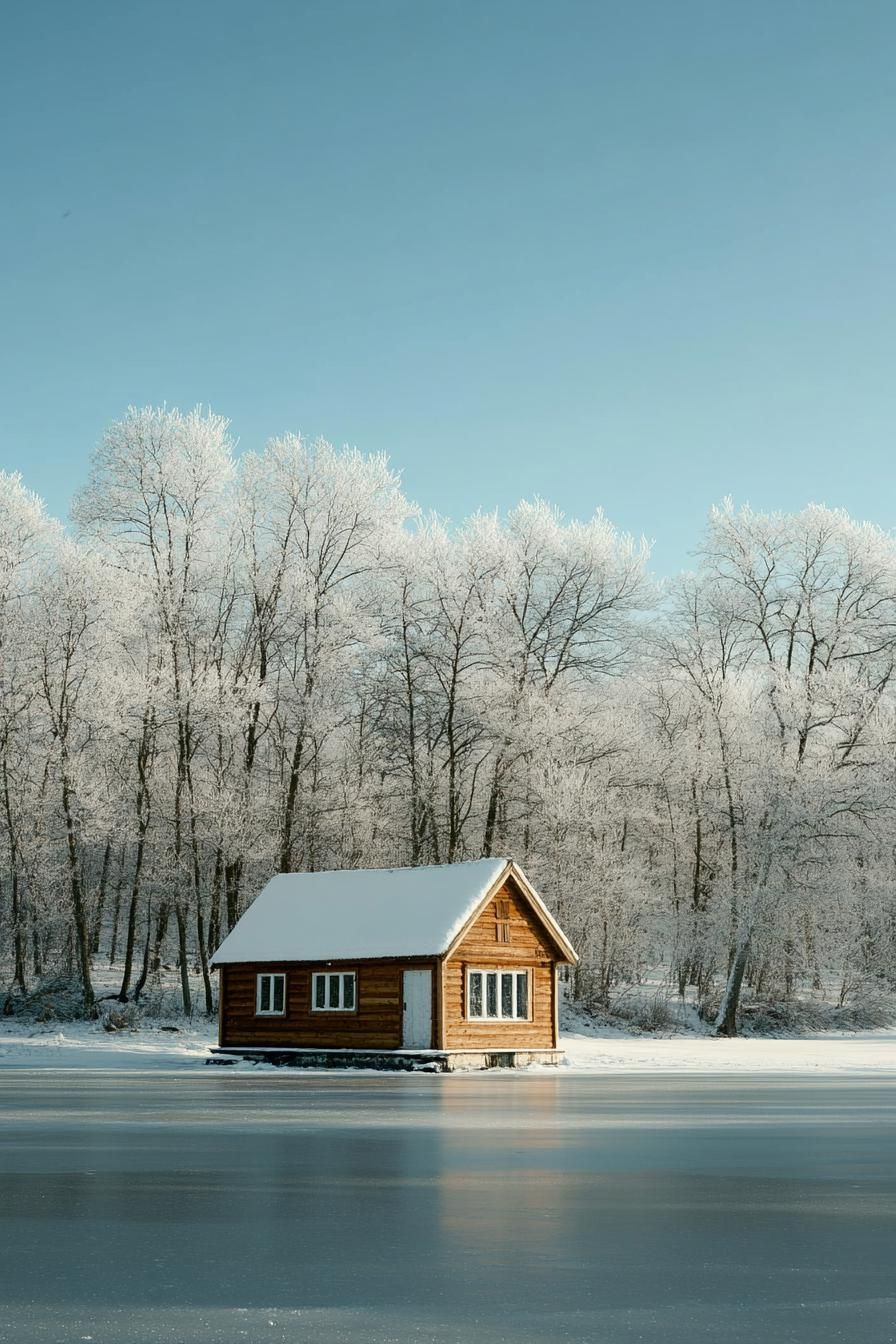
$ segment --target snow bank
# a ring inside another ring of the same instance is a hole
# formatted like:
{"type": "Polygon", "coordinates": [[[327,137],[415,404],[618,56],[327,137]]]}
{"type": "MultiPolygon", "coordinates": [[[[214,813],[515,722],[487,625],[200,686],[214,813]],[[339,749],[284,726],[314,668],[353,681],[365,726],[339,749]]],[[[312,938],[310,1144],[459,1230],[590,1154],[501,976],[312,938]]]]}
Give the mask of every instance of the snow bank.
{"type": "Polygon", "coordinates": [[[203,1064],[208,1055],[208,1047],[217,1041],[217,1029],[214,1023],[171,1031],[160,1028],[144,1027],[134,1032],[127,1031],[108,1033],[95,1023],[71,1022],[55,1024],[51,1028],[13,1022],[0,1024],[0,1068],[102,1069],[143,1070],[194,1068],[203,1064]]]}
{"type": "Polygon", "coordinates": [[[896,1028],[860,1033],[833,1033],[793,1039],[747,1038],[723,1039],[686,1034],[665,1038],[608,1033],[602,1036],[573,1033],[561,1035],[561,1044],[567,1055],[568,1067],[576,1072],[667,1073],[714,1074],[722,1073],[821,1074],[877,1073],[896,1076],[896,1028]]]}

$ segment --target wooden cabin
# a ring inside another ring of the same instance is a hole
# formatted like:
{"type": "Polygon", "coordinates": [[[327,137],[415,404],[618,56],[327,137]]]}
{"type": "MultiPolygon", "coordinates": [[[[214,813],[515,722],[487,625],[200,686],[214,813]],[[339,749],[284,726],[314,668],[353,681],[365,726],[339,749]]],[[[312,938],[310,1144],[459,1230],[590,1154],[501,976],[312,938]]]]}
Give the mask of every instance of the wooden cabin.
{"type": "Polygon", "coordinates": [[[574,949],[518,866],[507,858],[417,868],[284,874],[271,879],[216,952],[212,964],[220,972],[219,1051],[262,1057],[306,1053],[336,1052],[467,1053],[472,1064],[529,1062],[533,1052],[558,1057],[558,966],[576,962],[574,949]]]}

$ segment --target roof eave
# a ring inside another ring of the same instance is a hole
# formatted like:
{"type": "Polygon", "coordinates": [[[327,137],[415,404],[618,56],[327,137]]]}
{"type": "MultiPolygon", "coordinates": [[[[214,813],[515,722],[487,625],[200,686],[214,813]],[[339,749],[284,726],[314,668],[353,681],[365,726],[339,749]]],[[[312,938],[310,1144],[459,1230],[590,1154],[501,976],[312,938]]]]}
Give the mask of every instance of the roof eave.
{"type": "Polygon", "coordinates": [[[579,962],[579,957],[560,926],[529,881],[524,872],[515,862],[511,862],[512,875],[530,902],[537,911],[542,921],[554,940],[557,948],[563,955],[559,959],[562,964],[575,965],[579,962]]]}

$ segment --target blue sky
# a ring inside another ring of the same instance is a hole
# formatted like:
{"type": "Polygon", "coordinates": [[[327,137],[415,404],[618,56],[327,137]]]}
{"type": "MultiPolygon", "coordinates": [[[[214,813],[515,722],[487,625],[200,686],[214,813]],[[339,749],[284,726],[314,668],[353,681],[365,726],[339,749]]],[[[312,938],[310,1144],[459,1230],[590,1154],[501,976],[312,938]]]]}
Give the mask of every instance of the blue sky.
{"type": "Polygon", "coordinates": [[[228,416],[243,447],[290,429],[389,453],[415,500],[454,518],[537,494],[580,516],[600,505],[621,527],[653,537],[660,573],[686,565],[708,507],[727,494],[757,507],[790,509],[816,499],[893,527],[896,496],[892,464],[896,387],[896,4],[866,0],[553,1],[295,0],[116,3],[27,1],[5,7],[0,76],[2,143],[0,385],[4,415],[0,467],[17,470],[63,515],[104,427],[131,403],[208,404],[228,416]]]}

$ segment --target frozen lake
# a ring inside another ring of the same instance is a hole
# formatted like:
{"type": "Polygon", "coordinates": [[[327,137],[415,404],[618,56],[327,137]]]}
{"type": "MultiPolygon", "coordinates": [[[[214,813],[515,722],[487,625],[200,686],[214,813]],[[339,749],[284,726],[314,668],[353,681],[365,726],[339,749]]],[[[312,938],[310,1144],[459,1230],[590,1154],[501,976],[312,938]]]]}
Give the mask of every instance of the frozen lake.
{"type": "Polygon", "coordinates": [[[5,1071],[0,1078],[0,1342],[12,1344],[163,1344],[241,1341],[389,1344],[423,1341],[486,1344],[750,1342],[890,1344],[896,1337],[896,1082],[879,1080],[519,1075],[321,1078],[292,1073],[254,1075],[199,1068],[178,1074],[5,1071]]]}

